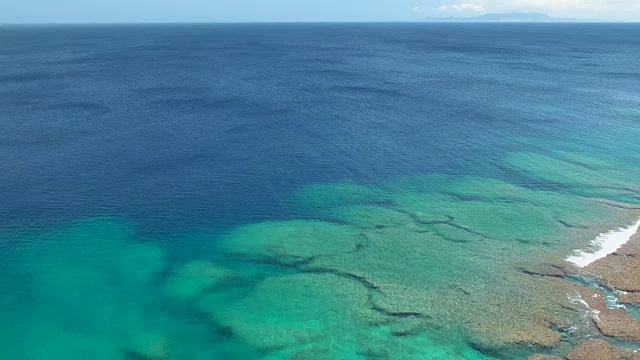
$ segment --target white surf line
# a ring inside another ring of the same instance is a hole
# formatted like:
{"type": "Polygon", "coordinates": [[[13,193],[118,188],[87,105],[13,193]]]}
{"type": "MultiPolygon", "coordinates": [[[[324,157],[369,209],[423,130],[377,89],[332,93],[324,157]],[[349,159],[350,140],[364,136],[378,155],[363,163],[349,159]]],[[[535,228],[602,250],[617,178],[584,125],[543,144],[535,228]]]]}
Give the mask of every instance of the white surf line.
{"type": "Polygon", "coordinates": [[[627,228],[621,228],[602,233],[595,238],[591,243],[591,248],[588,250],[575,250],[573,255],[566,258],[565,260],[581,268],[586,266],[597,260],[605,257],[608,255],[613,253],[629,241],[632,236],[640,229],[640,219],[639,221],[627,228]]]}

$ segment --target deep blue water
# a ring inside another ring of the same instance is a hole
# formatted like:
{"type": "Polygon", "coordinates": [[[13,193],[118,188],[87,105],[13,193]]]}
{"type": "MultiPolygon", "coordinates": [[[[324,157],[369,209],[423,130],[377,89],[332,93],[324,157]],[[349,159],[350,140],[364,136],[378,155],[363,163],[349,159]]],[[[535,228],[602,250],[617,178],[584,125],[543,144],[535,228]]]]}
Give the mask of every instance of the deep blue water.
{"type": "Polygon", "coordinates": [[[554,136],[565,131],[621,126],[638,118],[621,114],[611,115],[610,108],[638,104],[640,26],[629,24],[568,25],[432,24],[230,24],[226,25],[15,26],[0,28],[0,105],[2,109],[0,198],[3,227],[55,222],[95,215],[116,214],[137,219],[150,228],[216,224],[223,226],[288,214],[281,197],[302,184],[349,179],[366,182],[398,175],[434,171],[454,173],[479,172],[511,147],[504,137],[523,135],[554,136]]]}

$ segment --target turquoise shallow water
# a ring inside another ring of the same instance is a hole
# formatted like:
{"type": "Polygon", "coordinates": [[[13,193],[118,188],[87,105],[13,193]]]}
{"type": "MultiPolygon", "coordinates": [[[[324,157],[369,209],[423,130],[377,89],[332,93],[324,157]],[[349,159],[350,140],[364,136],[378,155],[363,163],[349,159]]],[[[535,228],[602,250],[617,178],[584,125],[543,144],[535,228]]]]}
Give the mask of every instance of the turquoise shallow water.
{"type": "Polygon", "coordinates": [[[505,159],[505,163],[530,177],[565,186],[562,190],[544,190],[520,186],[488,178],[439,174],[414,175],[365,185],[352,182],[312,184],[293,193],[289,202],[309,216],[248,224],[220,233],[173,234],[184,247],[196,243],[205,250],[186,258],[173,256],[171,244],[138,234],[135,223],[116,217],[101,217],[73,222],[50,231],[12,235],[4,249],[3,274],[3,357],[32,359],[137,358],[166,359],[244,358],[463,359],[517,358],[564,337],[567,344],[580,338],[550,330],[546,322],[555,316],[570,319],[571,326],[584,326],[579,316],[566,310],[572,293],[566,287],[522,272],[552,262],[558,263],[574,249],[583,248],[600,232],[635,221],[639,213],[603,202],[605,198],[637,204],[635,183],[629,182],[640,169],[628,164],[622,173],[617,160],[590,153],[562,153],[552,157],[534,153],[515,153],[505,159]]]}
{"type": "Polygon", "coordinates": [[[557,279],[530,275],[560,263],[576,249],[585,249],[599,233],[638,221],[640,197],[638,149],[637,44],[637,26],[577,25],[434,26],[365,24],[361,25],[263,25],[111,27],[3,27],[0,36],[7,45],[0,60],[9,65],[0,76],[1,103],[8,115],[0,142],[6,170],[0,178],[2,229],[0,236],[0,359],[521,359],[536,351],[562,353],[575,341],[596,334],[571,307],[571,290],[557,279]]]}

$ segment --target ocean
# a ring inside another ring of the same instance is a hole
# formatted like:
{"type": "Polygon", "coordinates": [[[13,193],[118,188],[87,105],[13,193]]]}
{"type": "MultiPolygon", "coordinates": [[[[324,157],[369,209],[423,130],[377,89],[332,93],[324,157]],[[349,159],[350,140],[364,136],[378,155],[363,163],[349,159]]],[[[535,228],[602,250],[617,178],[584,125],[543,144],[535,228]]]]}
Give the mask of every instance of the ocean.
{"type": "Polygon", "coordinates": [[[640,194],[640,24],[324,24],[73,25],[1,26],[0,36],[0,359],[522,359],[536,352],[562,354],[580,339],[602,337],[579,312],[570,310],[571,295],[557,277],[537,276],[579,254],[595,253],[593,242],[609,231],[637,224],[640,194]]]}

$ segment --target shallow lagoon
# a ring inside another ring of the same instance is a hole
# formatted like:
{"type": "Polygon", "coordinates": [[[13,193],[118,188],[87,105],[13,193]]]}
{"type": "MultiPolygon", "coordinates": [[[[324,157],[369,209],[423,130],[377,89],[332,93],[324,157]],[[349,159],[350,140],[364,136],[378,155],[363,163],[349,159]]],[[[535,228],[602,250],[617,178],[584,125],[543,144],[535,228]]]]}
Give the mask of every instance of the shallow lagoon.
{"type": "MultiPolygon", "coordinates": [[[[476,359],[507,358],[581,338],[549,326],[567,320],[580,337],[592,330],[571,307],[571,288],[565,284],[530,274],[560,261],[575,249],[584,248],[599,232],[636,220],[639,212],[608,201],[606,184],[623,181],[593,154],[571,154],[590,163],[588,168],[555,155],[538,173],[528,160],[523,172],[542,179],[554,172],[547,164],[560,164],[567,189],[562,191],[542,190],[479,177],[430,174],[386,180],[378,184],[339,183],[310,185],[293,192],[290,203],[316,216],[247,224],[208,237],[210,249],[189,259],[173,259],[170,245],[136,235],[135,225],[122,219],[105,217],[79,221],[47,233],[18,235],[4,259],[3,272],[11,297],[4,297],[4,355],[15,358],[52,358],[51,347],[58,349],[60,358],[171,358],[181,359],[257,357],[321,359],[328,358],[476,359]],[[580,169],[599,174],[585,184],[580,169]],[[604,192],[595,198],[572,193],[574,185],[578,194],[604,192]]],[[[520,167],[519,155],[504,160],[517,171],[520,167]]],[[[208,236],[200,234],[190,241],[203,241],[208,236]]],[[[183,234],[183,245],[188,246],[190,237],[183,234]]]]}

